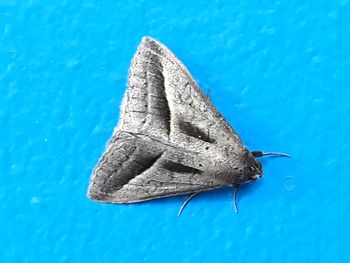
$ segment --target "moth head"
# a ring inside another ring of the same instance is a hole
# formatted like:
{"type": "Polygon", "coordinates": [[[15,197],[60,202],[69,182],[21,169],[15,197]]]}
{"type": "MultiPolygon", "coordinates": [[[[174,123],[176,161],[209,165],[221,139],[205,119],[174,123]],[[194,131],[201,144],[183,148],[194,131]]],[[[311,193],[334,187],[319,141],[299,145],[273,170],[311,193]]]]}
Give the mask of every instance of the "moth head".
{"type": "Polygon", "coordinates": [[[263,172],[261,162],[255,159],[253,155],[247,150],[246,151],[243,155],[244,168],[243,171],[243,181],[246,182],[251,182],[256,180],[262,177],[263,176],[263,172]]]}
{"type": "Polygon", "coordinates": [[[261,178],[263,176],[262,165],[260,161],[255,159],[254,158],[255,162],[255,168],[251,168],[251,169],[255,170],[256,174],[254,176],[253,174],[253,179],[255,180],[261,178]]]}

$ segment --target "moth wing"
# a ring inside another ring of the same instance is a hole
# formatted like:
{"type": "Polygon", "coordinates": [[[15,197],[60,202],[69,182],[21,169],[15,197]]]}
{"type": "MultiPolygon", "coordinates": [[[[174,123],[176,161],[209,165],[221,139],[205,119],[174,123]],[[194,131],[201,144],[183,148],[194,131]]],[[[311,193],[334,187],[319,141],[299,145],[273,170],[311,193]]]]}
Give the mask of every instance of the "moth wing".
{"type": "Polygon", "coordinates": [[[191,136],[196,136],[207,137],[207,141],[215,142],[226,144],[235,145],[238,153],[243,146],[238,135],[234,130],[213,105],[208,97],[200,89],[187,69],[175,56],[172,52],[159,42],[149,37],[144,37],[141,42],[133,59],[129,70],[128,87],[124,97],[121,109],[121,116],[118,129],[135,133],[149,134],[166,140],[169,136],[175,138],[184,133],[191,136]]]}
{"type": "Polygon", "coordinates": [[[171,152],[165,151],[153,142],[128,133],[118,131],[114,135],[100,161],[93,173],[88,194],[89,198],[99,201],[114,203],[130,203],[142,201],[169,196],[178,195],[213,189],[225,186],[225,182],[222,182],[217,178],[207,175],[203,171],[175,162],[171,152]]]}
{"type": "Polygon", "coordinates": [[[138,49],[136,57],[141,56],[156,61],[159,66],[160,63],[162,70],[162,75],[164,78],[163,85],[160,87],[165,89],[164,94],[166,94],[167,103],[171,117],[170,120],[171,125],[170,130],[171,136],[175,137],[182,133],[186,133],[191,136],[195,136],[199,134],[203,136],[206,135],[207,139],[211,141],[222,142],[225,144],[229,143],[237,146],[237,152],[239,152],[243,146],[238,135],[230,125],[218,111],[207,96],[200,89],[187,69],[176,57],[169,49],[157,41],[148,37],[144,37],[138,49]]]}
{"type": "Polygon", "coordinates": [[[159,138],[168,139],[170,132],[170,117],[171,115],[165,87],[165,79],[163,65],[159,56],[158,55],[148,51],[141,44],[133,58],[131,64],[129,71],[128,86],[121,105],[121,114],[119,124],[116,129],[135,133],[150,134],[159,138]]]}

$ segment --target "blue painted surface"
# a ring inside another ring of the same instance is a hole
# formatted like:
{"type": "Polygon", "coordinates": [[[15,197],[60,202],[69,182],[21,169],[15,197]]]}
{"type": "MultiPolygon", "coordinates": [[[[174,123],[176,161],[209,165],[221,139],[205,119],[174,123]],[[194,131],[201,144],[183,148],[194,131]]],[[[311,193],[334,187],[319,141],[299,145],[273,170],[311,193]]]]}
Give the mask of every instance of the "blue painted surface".
{"type": "Polygon", "coordinates": [[[33,1],[1,0],[0,5],[0,235],[0,262],[166,262],[289,262],[349,262],[350,175],[348,171],[350,144],[347,137],[350,132],[350,5],[349,1],[197,1],[194,5],[187,1],[62,1],[33,1]],[[234,215],[231,189],[200,195],[193,200],[178,219],[176,215],[184,196],[134,205],[105,205],[90,201],[85,197],[90,174],[111,135],[119,113],[119,106],[125,87],[130,60],[140,40],[145,34],[161,40],[182,60],[205,91],[210,88],[213,102],[237,131],[250,149],[275,150],[291,153],[292,159],[264,159],[265,179],[244,188],[239,194],[240,214],[234,215]]]}

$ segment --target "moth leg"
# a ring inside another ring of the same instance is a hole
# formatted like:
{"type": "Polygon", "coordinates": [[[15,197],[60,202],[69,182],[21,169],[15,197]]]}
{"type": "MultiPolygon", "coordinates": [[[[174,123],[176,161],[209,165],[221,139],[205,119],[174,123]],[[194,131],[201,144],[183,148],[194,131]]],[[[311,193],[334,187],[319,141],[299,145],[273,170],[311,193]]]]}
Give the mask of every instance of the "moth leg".
{"type": "Polygon", "coordinates": [[[282,157],[286,157],[290,158],[290,155],[284,153],[274,152],[269,152],[255,151],[251,151],[252,155],[255,157],[261,157],[270,155],[271,156],[282,157]]]}
{"type": "Polygon", "coordinates": [[[184,202],[180,208],[179,212],[178,213],[178,217],[180,216],[183,210],[188,203],[194,196],[198,194],[198,192],[194,192],[196,193],[193,193],[189,196],[187,198],[184,202]]]}
{"type": "Polygon", "coordinates": [[[234,209],[236,214],[238,213],[237,200],[237,194],[239,187],[239,185],[238,185],[234,187],[234,201],[233,199],[234,205],[234,209]]]}

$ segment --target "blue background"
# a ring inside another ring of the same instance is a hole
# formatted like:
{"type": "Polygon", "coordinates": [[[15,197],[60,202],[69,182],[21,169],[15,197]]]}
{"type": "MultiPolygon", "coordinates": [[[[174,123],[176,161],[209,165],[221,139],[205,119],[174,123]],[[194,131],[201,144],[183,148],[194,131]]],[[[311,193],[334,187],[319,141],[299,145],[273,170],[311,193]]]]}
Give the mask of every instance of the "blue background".
{"type": "Polygon", "coordinates": [[[34,1],[0,0],[0,257],[1,262],[170,262],[316,262],[345,262],[350,260],[349,240],[350,198],[349,154],[350,110],[350,4],[348,0],[336,1],[188,1],[34,1]],[[86,196],[91,171],[102,153],[118,119],[120,102],[125,89],[129,63],[143,35],[152,36],[165,44],[183,61],[205,92],[210,89],[213,102],[237,131],[250,149],[273,150],[291,153],[292,159],[264,159],[264,179],[243,188],[238,197],[239,215],[234,214],[230,189],[199,195],[191,201],[180,218],[176,216],[185,196],[131,205],[109,205],[92,202],[86,196]]]}

